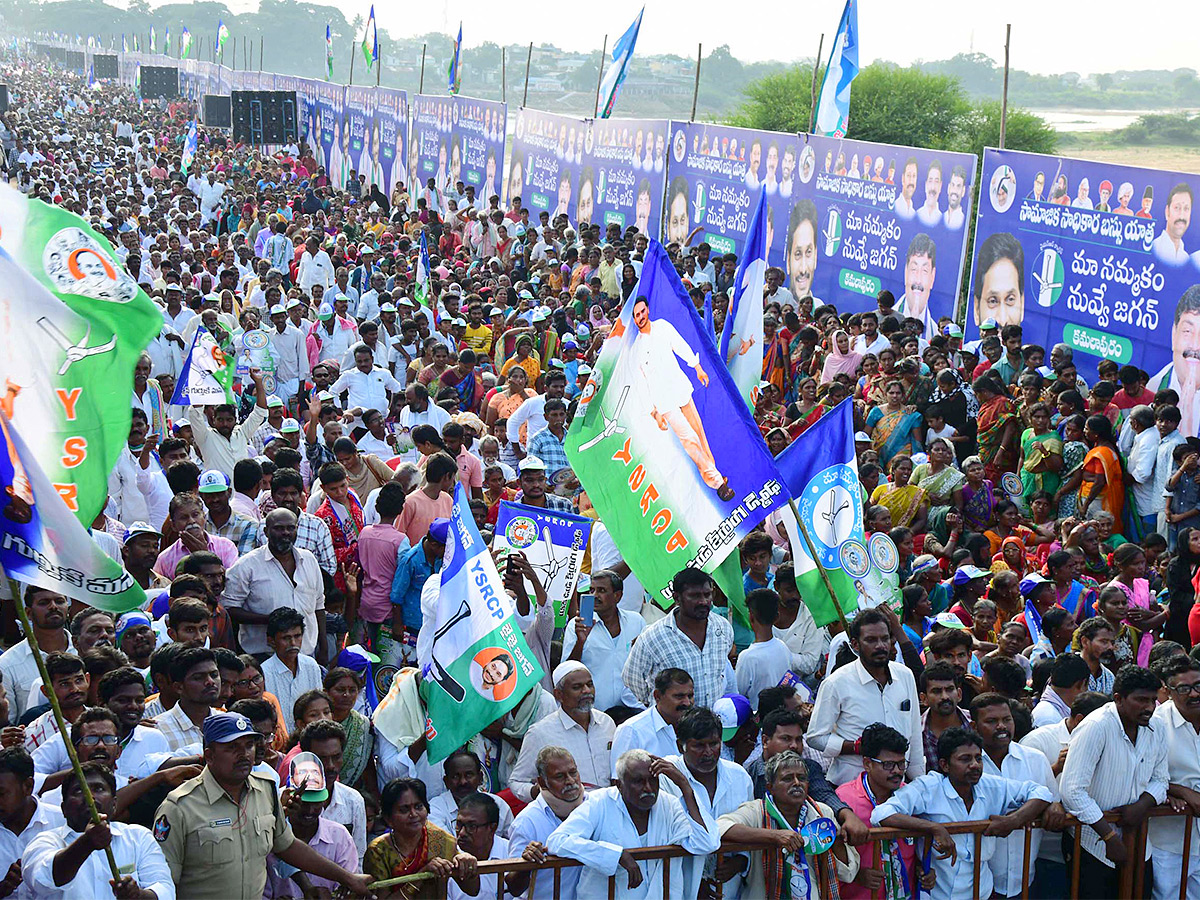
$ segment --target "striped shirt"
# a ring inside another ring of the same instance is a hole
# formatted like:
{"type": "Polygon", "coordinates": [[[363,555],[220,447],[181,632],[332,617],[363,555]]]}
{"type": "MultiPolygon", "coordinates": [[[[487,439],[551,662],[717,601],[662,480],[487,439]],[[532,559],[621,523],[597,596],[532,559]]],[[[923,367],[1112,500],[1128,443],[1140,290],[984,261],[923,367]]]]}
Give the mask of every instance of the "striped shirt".
{"type": "Polygon", "coordinates": [[[723,695],[728,655],[733,643],[733,630],[729,621],[717,615],[708,615],[704,648],[700,648],[677,627],[675,613],[671,613],[644,629],[632,648],[623,670],[623,680],[640,703],[650,706],[655,676],[664,668],[678,667],[690,673],[694,681],[694,704],[708,708],[723,695]]]}
{"type": "Polygon", "coordinates": [[[244,516],[232,512],[223,526],[216,527],[209,515],[207,526],[208,532],[227,539],[235,545],[239,557],[265,544],[265,539],[262,526],[258,523],[244,516]]]}

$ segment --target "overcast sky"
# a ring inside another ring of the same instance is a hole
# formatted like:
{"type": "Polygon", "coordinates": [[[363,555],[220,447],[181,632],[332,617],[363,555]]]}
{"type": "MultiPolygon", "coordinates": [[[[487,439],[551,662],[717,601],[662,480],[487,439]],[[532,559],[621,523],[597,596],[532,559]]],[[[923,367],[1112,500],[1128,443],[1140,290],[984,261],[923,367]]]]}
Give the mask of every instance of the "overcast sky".
{"type": "MultiPolygon", "coordinates": [[[[1134,12],[1126,2],[1069,0],[1009,0],[1007,4],[965,3],[960,0],[859,0],[862,64],[883,58],[906,65],[918,59],[943,59],[972,48],[1002,61],[1005,21],[1013,23],[1012,67],[1040,73],[1080,72],[1086,74],[1124,69],[1196,67],[1195,38],[1200,21],[1200,5],[1150,3],[1134,12]]],[[[727,42],[735,56],[744,60],[796,60],[814,55],[823,30],[828,48],[845,0],[803,0],[797,3],[767,3],[753,8],[767,15],[739,16],[746,7],[713,0],[670,0],[648,4],[637,47],[644,52],[694,56],[699,41],[708,49],[727,42]]],[[[611,0],[601,4],[497,3],[492,0],[434,0],[424,3],[375,3],[380,24],[393,34],[410,35],[432,31],[455,32],[462,18],[465,49],[488,40],[500,43],[551,42],[565,49],[598,51],[606,30],[611,41],[629,25],[640,7],[638,0],[611,0]],[[590,10],[604,9],[609,19],[601,24],[590,10]]],[[[359,11],[365,17],[372,0],[351,0],[340,5],[350,18],[359,11]]]]}

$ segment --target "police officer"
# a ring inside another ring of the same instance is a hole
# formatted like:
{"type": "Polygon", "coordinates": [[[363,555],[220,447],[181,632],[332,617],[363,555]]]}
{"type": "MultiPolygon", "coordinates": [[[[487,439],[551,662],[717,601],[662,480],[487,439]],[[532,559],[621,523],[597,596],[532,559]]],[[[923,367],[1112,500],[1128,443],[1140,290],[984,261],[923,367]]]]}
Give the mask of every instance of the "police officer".
{"type": "Polygon", "coordinates": [[[257,744],[262,738],[244,715],[226,712],[207,717],[203,725],[205,767],[201,774],[174,789],[159,807],[152,832],[163,850],[175,881],[179,900],[232,900],[261,900],[267,877],[266,858],[268,853],[301,870],[338,883],[358,894],[366,894],[372,877],[353,873],[314,852],[305,842],[296,840],[283,812],[273,780],[252,772],[257,744]]]}

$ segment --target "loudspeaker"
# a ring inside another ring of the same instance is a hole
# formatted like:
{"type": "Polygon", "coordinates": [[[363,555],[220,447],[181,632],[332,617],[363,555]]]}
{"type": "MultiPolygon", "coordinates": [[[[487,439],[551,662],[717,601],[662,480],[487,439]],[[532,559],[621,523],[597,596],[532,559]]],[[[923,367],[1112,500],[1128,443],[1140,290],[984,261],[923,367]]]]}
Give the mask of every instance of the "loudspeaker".
{"type": "Polygon", "coordinates": [[[233,136],[235,141],[255,145],[292,143],[297,137],[296,91],[232,91],[231,96],[231,111],[233,136]]]}
{"type": "Polygon", "coordinates": [[[203,122],[206,126],[227,129],[232,128],[232,116],[231,97],[227,95],[218,95],[204,94],[203,99],[203,122]]]}
{"type": "Polygon", "coordinates": [[[117,54],[97,54],[93,56],[93,70],[95,78],[100,79],[115,79],[119,77],[119,67],[117,54]]]}
{"type": "Polygon", "coordinates": [[[65,56],[65,63],[66,67],[80,74],[84,74],[86,67],[86,54],[82,51],[66,51],[65,56]]]}
{"type": "Polygon", "coordinates": [[[141,66],[141,79],[140,96],[144,99],[173,99],[179,97],[179,76],[177,67],[161,67],[141,66]]]}

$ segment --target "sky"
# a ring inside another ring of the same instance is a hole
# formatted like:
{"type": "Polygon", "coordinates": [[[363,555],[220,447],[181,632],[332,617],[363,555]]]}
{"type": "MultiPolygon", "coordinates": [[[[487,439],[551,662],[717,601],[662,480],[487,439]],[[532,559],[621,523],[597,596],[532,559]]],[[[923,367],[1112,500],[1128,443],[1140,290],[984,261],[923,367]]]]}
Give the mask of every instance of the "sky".
{"type": "MultiPolygon", "coordinates": [[[[1125,69],[1196,67],[1195,36],[1200,27],[1200,4],[1149,4],[1149,15],[1131,14],[1128,4],[1108,0],[1055,0],[1009,0],[1007,4],[965,3],[960,0],[859,0],[859,18],[862,64],[883,58],[901,64],[947,58],[972,48],[1002,62],[1006,21],[1013,25],[1012,67],[1045,75],[1073,71],[1087,74],[1125,69]]],[[[745,61],[812,59],[823,30],[827,53],[843,7],[843,0],[802,0],[796,3],[769,3],[757,7],[771,15],[739,16],[737,6],[715,0],[668,0],[647,5],[637,49],[650,54],[671,53],[694,58],[698,41],[708,50],[726,42],[735,56],[745,61]]],[[[574,3],[497,4],[491,0],[434,0],[424,3],[375,3],[380,25],[396,35],[416,35],[431,31],[456,32],[460,17],[463,21],[464,50],[488,40],[498,43],[553,43],[563,49],[598,52],[606,30],[611,43],[631,23],[641,5],[635,0],[610,0],[600,5],[607,13],[607,26],[581,14],[583,7],[574,3]]],[[[355,14],[367,15],[372,0],[343,0],[339,5],[351,20],[355,14]]],[[[252,5],[252,0],[235,1],[231,5],[252,5]]]]}

